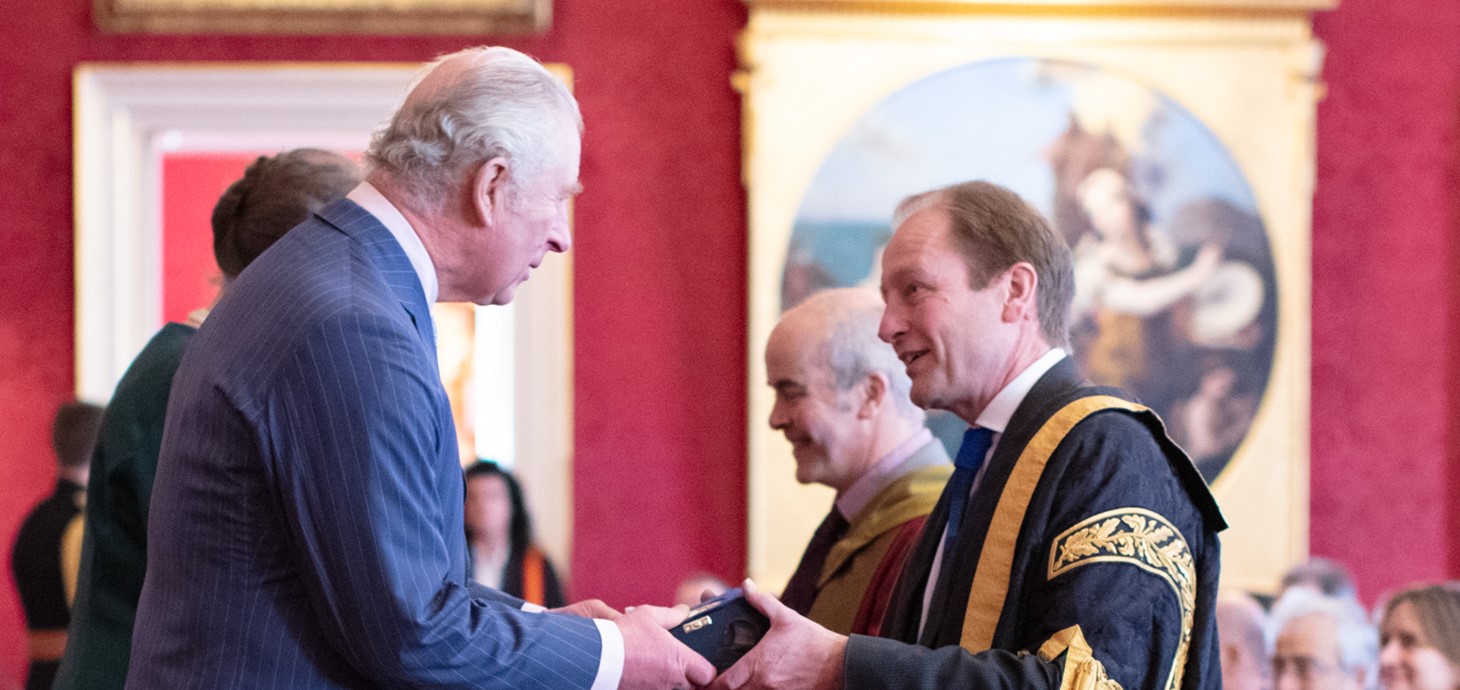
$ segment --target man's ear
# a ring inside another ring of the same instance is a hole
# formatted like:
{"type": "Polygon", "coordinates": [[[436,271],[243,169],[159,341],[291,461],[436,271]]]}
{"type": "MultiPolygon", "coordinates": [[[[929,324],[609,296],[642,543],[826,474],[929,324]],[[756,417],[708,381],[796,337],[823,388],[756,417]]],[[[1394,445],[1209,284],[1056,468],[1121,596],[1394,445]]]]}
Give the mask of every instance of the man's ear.
{"type": "Polygon", "coordinates": [[[1004,278],[1006,289],[1002,317],[1004,322],[1011,323],[1026,319],[1037,319],[1036,293],[1038,280],[1037,273],[1032,265],[1026,262],[1018,262],[1007,269],[1004,278]]]}
{"type": "Polygon", "coordinates": [[[502,196],[507,183],[508,161],[503,157],[495,157],[483,163],[473,175],[471,187],[471,210],[480,224],[486,225],[491,223],[493,215],[503,201],[502,196]]]}
{"type": "Polygon", "coordinates": [[[879,372],[873,372],[866,377],[861,388],[865,392],[858,408],[858,417],[865,419],[873,417],[887,402],[889,383],[885,375],[879,372]]]}

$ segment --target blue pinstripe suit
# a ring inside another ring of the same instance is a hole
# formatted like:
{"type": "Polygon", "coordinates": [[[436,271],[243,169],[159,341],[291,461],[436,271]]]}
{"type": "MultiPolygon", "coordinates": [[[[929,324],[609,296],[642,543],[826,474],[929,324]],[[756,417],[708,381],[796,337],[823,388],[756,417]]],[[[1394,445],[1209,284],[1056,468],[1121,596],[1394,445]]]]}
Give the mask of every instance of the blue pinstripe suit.
{"type": "Polygon", "coordinates": [[[353,202],[342,199],[295,229],[254,262],[231,286],[189,348],[175,380],[149,518],[149,564],[140,603],[128,681],[128,688],[361,688],[365,687],[588,688],[597,669],[601,643],[593,621],[569,616],[521,612],[518,601],[469,581],[463,527],[463,487],[450,411],[436,368],[433,331],[422,288],[403,250],[385,227],[353,202]]]}

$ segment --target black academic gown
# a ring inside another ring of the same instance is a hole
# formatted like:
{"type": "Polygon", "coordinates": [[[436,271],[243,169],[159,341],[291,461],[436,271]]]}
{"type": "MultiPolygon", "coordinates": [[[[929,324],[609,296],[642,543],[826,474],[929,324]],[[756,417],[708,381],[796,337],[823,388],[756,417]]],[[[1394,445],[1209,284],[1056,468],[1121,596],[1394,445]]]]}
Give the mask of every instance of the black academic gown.
{"type": "Polygon", "coordinates": [[[1226,526],[1203,480],[1180,449],[1167,440],[1154,413],[1097,412],[1075,426],[1055,450],[1033,492],[1018,535],[1006,595],[990,649],[974,655],[959,647],[970,590],[992,516],[1021,451],[1045,421],[1068,402],[1092,394],[1114,391],[1083,386],[1071,358],[1065,358],[1039,380],[1015,412],[970,501],[953,554],[956,575],[934,591],[924,634],[918,635],[924,588],[948,511],[949,495],[942,496],[904,569],[889,608],[881,638],[851,636],[844,665],[847,688],[943,688],[947,687],[1058,688],[1070,675],[1100,676],[1088,659],[1099,663],[1109,680],[1128,690],[1215,690],[1221,686],[1214,609],[1218,585],[1219,546],[1216,534],[1226,526]],[[1068,630],[1075,625],[1090,648],[1086,655],[1067,648],[1068,630]]]}

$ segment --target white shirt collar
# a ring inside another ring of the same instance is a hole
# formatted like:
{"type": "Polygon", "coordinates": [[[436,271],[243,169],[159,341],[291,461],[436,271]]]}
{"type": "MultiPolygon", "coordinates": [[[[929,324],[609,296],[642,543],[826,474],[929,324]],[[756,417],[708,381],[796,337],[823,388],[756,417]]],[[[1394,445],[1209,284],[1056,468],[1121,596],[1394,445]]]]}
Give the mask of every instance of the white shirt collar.
{"type": "Polygon", "coordinates": [[[439,286],[434,264],[416,232],[397,207],[368,182],[363,181],[345,196],[374,216],[390,231],[406,255],[418,277],[428,305],[436,303],[439,292],[439,286]]]}
{"type": "Polygon", "coordinates": [[[987,428],[997,434],[1003,433],[1012,416],[1037,381],[1067,354],[1060,348],[1053,348],[1032,363],[1001,390],[986,407],[976,420],[976,426],[987,428]]]}

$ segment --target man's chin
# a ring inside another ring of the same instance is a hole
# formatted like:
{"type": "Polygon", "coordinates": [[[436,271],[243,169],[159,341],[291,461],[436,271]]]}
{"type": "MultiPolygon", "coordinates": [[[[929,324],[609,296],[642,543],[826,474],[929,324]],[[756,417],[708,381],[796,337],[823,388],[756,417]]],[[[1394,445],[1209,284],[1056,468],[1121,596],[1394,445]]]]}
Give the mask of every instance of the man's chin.
{"type": "Polygon", "coordinates": [[[515,296],[516,284],[498,292],[487,296],[473,302],[480,306],[501,306],[509,304],[515,296]]]}

